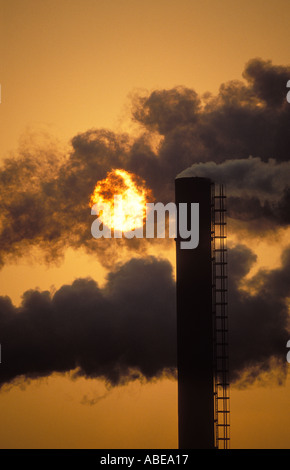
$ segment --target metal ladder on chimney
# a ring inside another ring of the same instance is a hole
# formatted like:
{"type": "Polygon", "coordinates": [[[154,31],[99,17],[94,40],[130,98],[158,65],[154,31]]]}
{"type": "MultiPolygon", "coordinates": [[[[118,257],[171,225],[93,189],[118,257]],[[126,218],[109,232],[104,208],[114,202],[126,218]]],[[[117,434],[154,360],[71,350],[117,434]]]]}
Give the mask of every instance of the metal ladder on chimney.
{"type": "Polygon", "coordinates": [[[214,374],[214,421],[215,447],[219,449],[228,449],[230,442],[230,418],[229,375],[228,336],[228,317],[227,308],[228,304],[227,291],[227,282],[228,278],[227,265],[227,247],[226,242],[227,238],[226,223],[226,198],[224,185],[212,184],[211,205],[212,214],[211,221],[212,225],[211,230],[212,282],[212,302],[213,324],[214,356],[213,360],[214,374]]]}

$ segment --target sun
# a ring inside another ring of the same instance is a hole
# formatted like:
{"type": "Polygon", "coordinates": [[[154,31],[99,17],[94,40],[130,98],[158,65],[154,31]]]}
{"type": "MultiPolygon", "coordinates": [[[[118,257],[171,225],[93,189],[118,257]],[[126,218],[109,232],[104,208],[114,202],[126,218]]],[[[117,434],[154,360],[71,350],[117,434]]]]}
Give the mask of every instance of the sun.
{"type": "Polygon", "coordinates": [[[114,169],[107,173],[106,178],[97,182],[90,200],[90,206],[97,204],[104,209],[100,212],[100,218],[103,224],[112,229],[123,232],[131,231],[138,228],[142,227],[146,216],[146,204],[152,197],[150,189],[146,188],[145,181],[138,177],[134,174],[122,169],[114,169]]]}

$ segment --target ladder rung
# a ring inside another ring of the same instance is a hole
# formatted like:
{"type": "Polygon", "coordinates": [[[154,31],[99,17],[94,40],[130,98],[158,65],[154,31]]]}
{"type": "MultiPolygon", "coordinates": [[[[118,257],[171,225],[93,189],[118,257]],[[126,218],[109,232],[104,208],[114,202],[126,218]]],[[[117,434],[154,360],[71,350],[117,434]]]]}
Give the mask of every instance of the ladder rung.
{"type": "Polygon", "coordinates": [[[230,411],[228,410],[217,410],[217,413],[230,413],[230,411]]]}

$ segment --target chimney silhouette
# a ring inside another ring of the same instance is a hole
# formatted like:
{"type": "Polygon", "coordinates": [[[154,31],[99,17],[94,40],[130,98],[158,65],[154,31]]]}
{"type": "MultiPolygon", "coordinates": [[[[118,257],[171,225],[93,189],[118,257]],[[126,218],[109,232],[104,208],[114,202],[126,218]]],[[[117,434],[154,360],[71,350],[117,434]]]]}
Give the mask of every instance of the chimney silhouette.
{"type": "MultiPolygon", "coordinates": [[[[176,240],[176,261],[177,279],[176,283],[177,305],[177,356],[178,378],[178,425],[179,449],[209,449],[214,448],[214,400],[213,389],[214,385],[213,358],[212,281],[211,242],[211,179],[196,177],[185,177],[175,179],[175,199],[178,211],[179,203],[188,203],[188,227],[190,227],[190,203],[199,203],[199,243],[196,249],[181,249],[179,236],[176,240]]],[[[177,228],[180,223],[178,218],[177,228]]]]}

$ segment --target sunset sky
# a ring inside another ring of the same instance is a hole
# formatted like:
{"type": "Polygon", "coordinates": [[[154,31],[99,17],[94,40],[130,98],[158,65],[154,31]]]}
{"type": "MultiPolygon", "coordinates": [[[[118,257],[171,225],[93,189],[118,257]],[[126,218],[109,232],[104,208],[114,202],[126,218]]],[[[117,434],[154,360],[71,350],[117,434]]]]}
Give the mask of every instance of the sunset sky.
{"type": "Polygon", "coordinates": [[[0,0],[0,81],[1,87],[0,192],[0,333],[1,353],[0,376],[0,448],[19,448],[177,448],[177,384],[173,373],[172,320],[174,313],[175,246],[173,241],[92,240],[89,200],[96,183],[114,168],[123,168],[143,179],[158,201],[174,200],[174,176],[187,169],[201,175],[221,178],[227,183],[229,215],[229,243],[232,266],[229,318],[232,327],[231,448],[289,448],[290,386],[286,356],[289,327],[290,273],[290,105],[286,100],[286,82],[290,79],[289,38],[290,1],[286,0],[81,0],[0,0]]]}

